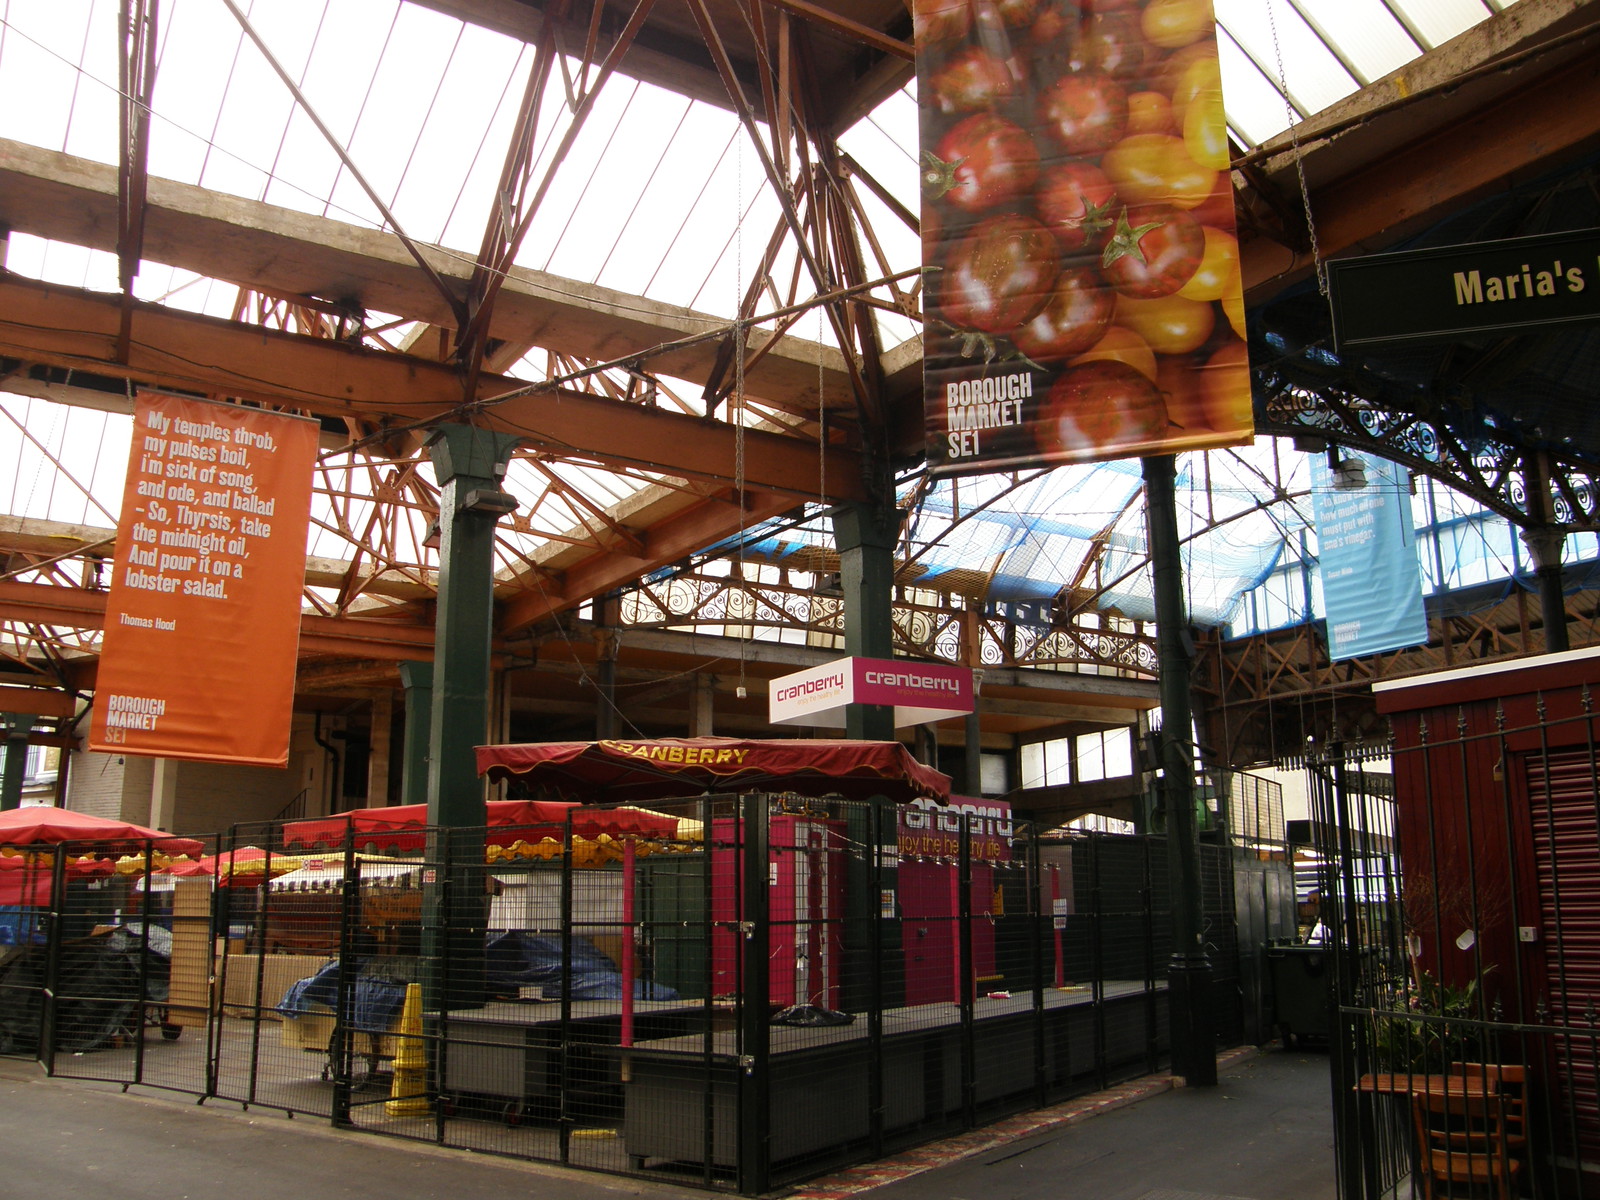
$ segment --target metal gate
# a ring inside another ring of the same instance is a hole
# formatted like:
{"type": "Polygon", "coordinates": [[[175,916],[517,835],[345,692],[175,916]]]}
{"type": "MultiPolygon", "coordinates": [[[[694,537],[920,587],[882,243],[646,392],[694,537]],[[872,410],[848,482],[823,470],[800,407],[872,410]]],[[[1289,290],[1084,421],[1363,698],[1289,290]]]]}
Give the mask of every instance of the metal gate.
{"type": "Polygon", "coordinates": [[[1600,1038],[1600,779],[1593,717],[1567,716],[1518,727],[1492,702],[1483,713],[1428,714],[1413,745],[1355,751],[1334,744],[1312,754],[1309,767],[1321,918],[1331,933],[1333,1100],[1341,1197],[1366,1199],[1426,1193],[1469,1174],[1536,1197],[1590,1197],[1600,1184],[1600,1120],[1594,1083],[1600,1038]]]}
{"type": "MultiPolygon", "coordinates": [[[[383,843],[338,833],[333,844],[306,843],[306,823],[234,829],[226,843],[259,852],[260,876],[243,887],[158,872],[113,887],[59,890],[31,985],[14,993],[43,1005],[41,1053],[53,1073],[148,1086],[319,1116],[347,1128],[575,1167],[756,1194],[1160,1069],[1167,1053],[1168,876],[1165,839],[1102,834],[1041,836],[1024,824],[944,811],[915,839],[903,839],[895,805],[755,794],[711,797],[648,809],[632,835],[597,834],[602,818],[574,809],[560,828],[404,829],[383,843]],[[89,977],[67,969],[80,933],[125,940],[134,978],[89,977]],[[72,1041],[97,1016],[108,1033],[87,1047],[72,1041]]],[[[1234,936],[1234,880],[1229,846],[1202,846],[1206,923],[1216,969],[1214,1028],[1224,1046],[1242,1029],[1234,936]]]]}

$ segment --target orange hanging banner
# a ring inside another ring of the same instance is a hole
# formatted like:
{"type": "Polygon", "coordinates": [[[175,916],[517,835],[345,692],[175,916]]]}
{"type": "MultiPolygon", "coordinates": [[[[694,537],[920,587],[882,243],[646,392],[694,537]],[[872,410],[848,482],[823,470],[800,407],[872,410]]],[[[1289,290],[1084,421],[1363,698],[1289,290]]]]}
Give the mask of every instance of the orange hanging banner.
{"type": "Polygon", "coordinates": [[[317,427],[310,419],[181,397],[141,395],[137,403],[88,747],[96,751],[277,766],[287,762],[317,427]]]}

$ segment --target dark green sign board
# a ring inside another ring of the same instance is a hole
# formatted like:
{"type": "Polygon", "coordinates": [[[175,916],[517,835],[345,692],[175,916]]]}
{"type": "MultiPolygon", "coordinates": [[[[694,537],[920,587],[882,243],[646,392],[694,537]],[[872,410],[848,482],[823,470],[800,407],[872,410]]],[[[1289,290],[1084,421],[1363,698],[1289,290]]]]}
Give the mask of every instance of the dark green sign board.
{"type": "Polygon", "coordinates": [[[1411,341],[1446,341],[1489,332],[1512,332],[1571,322],[1600,320],[1600,230],[1587,230],[1328,261],[1327,268],[1336,347],[1411,341]]]}

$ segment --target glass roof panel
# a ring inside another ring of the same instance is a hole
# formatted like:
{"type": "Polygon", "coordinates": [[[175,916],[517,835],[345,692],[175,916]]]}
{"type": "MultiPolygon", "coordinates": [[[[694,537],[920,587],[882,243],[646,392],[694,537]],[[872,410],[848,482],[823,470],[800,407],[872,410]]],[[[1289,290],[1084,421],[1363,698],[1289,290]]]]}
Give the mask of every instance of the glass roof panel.
{"type": "Polygon", "coordinates": [[[1490,16],[1505,4],[1494,6],[1485,0],[1391,0],[1393,7],[1421,41],[1425,49],[1432,49],[1490,16]]]}
{"type": "Polygon", "coordinates": [[[1266,141],[1290,126],[1290,107],[1283,95],[1274,64],[1265,69],[1247,54],[1226,30],[1219,30],[1218,44],[1220,65],[1224,86],[1225,107],[1229,126],[1248,148],[1266,141]]]}
{"type": "MultiPolygon", "coordinates": [[[[398,0],[257,0],[244,6],[261,37],[411,236],[472,256],[479,247],[533,55],[520,42],[398,0]]],[[[618,77],[600,95],[588,125],[567,153],[517,259],[521,264],[724,317],[732,315],[782,214],[745,132],[728,111],[618,77]]],[[[381,226],[382,215],[236,22],[216,0],[170,0],[162,6],[150,173],[361,225],[381,226]]],[[[1037,599],[1076,581],[1104,593],[1103,603],[1136,617],[1149,607],[1136,462],[1049,471],[1010,491],[1009,476],[947,481],[930,488],[911,531],[911,551],[932,575],[979,570],[991,576],[996,598],[1037,599]]],[[[1410,38],[1435,46],[1507,5],[1498,0],[1216,0],[1229,124],[1252,146],[1290,125],[1281,80],[1304,114],[1316,112],[1421,53],[1410,38]]],[[[0,136],[114,164],[117,126],[116,0],[11,0],[0,11],[0,136]]],[[[1307,488],[1282,447],[1183,458],[1180,502],[1190,541],[1187,584],[1195,620],[1226,612],[1239,590],[1268,570],[1306,517],[1291,497],[1307,488]]],[[[126,417],[42,415],[57,406],[4,396],[0,459],[13,474],[9,513],[92,524],[116,509],[125,461],[126,417]],[[13,418],[24,409],[28,429],[43,428],[48,446],[100,446],[79,486],[40,487],[42,452],[26,447],[13,418]]],[[[844,149],[910,213],[919,209],[915,85],[896,93],[841,140],[844,149]]],[[[115,292],[115,256],[14,235],[4,265],[21,275],[115,292]]],[[[135,294],[179,308],[228,315],[239,295],[236,286],[147,263],[135,294]]],[[[858,180],[856,191],[890,269],[915,267],[921,250],[916,235],[858,180]]],[[[602,508],[650,483],[644,475],[553,463],[547,470],[602,508]]],[[[507,488],[525,499],[546,495],[535,524],[544,530],[592,519],[587,510],[554,493],[541,469],[519,462],[507,488]]],[[[541,116],[536,155],[547,166],[570,118],[558,69],[541,116]]],[[[878,313],[888,347],[917,332],[909,319],[878,313]]],[[[342,557],[349,545],[326,528],[315,536],[312,552],[342,557]]],[[[805,319],[798,336],[833,342],[826,321],[805,319]]],[[[341,519],[356,527],[374,509],[354,498],[341,519]]],[[[792,250],[771,267],[781,289],[794,274],[792,250]]],[[[544,354],[524,360],[525,377],[543,377],[544,354]]],[[[538,539],[508,531],[507,542],[529,551],[538,539]]],[[[863,243],[869,277],[884,268],[863,243]]],[[[339,524],[321,500],[318,518],[339,524]]]]}
{"type": "MultiPolygon", "coordinates": [[[[1358,89],[1360,84],[1329,49],[1326,42],[1295,8],[1284,2],[1270,2],[1267,12],[1270,20],[1262,20],[1262,6],[1255,0],[1219,0],[1216,6],[1219,23],[1274,86],[1287,91],[1302,118],[1319,111],[1358,89]]],[[[1224,100],[1231,114],[1237,107],[1230,93],[1230,80],[1225,70],[1223,78],[1224,100]]],[[[1288,127],[1281,102],[1275,115],[1283,122],[1275,132],[1288,127]]]]}
{"type": "Polygon", "coordinates": [[[1290,127],[1281,95],[1285,85],[1302,117],[1312,115],[1511,5],[1515,0],[1213,0],[1221,34],[1219,38],[1225,101],[1230,124],[1255,146],[1290,127]]]}
{"type": "Polygon", "coordinates": [[[1363,86],[1391,72],[1417,56],[1420,46],[1383,0],[1340,0],[1336,3],[1318,3],[1305,5],[1306,19],[1363,86]]]}

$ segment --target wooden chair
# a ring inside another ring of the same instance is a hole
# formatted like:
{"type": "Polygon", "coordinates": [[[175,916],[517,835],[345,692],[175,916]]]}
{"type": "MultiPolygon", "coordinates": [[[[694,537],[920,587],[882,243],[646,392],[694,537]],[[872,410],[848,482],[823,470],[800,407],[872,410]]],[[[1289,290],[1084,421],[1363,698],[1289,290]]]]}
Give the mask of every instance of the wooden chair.
{"type": "Polygon", "coordinates": [[[1499,1092],[1503,1099],[1505,1140],[1508,1151],[1516,1158],[1525,1160],[1528,1137],[1527,1122],[1527,1073],[1524,1065],[1469,1063],[1460,1064],[1460,1072],[1466,1079],[1482,1079],[1487,1089],[1499,1092]]]}
{"type": "Polygon", "coordinates": [[[1494,1092],[1455,1092],[1431,1091],[1413,1095],[1422,1195],[1428,1200],[1459,1194],[1458,1186],[1491,1187],[1498,1200],[1511,1200],[1522,1163],[1511,1157],[1508,1148],[1504,1097],[1494,1092]]]}

